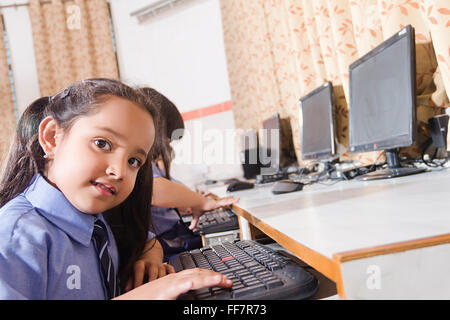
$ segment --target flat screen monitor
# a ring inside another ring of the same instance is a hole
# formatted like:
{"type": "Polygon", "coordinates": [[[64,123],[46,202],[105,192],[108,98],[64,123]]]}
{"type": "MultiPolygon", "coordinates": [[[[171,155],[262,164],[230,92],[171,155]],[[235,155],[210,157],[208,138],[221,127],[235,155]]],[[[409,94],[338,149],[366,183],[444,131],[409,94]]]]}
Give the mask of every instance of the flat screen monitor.
{"type": "Polygon", "coordinates": [[[350,77],[349,126],[349,147],[350,153],[356,153],[380,150],[386,150],[388,168],[381,171],[377,170],[366,175],[361,179],[376,179],[396,177],[425,171],[422,169],[401,167],[398,155],[398,148],[412,145],[415,141],[416,131],[416,101],[415,44],[414,27],[408,25],[365,55],[350,65],[349,71],[350,77]]]}
{"type": "Polygon", "coordinates": [[[302,144],[301,151],[303,160],[331,160],[335,155],[335,142],[333,114],[333,103],[332,86],[331,82],[327,82],[306,95],[300,99],[299,104],[301,115],[301,140],[302,144]]]}

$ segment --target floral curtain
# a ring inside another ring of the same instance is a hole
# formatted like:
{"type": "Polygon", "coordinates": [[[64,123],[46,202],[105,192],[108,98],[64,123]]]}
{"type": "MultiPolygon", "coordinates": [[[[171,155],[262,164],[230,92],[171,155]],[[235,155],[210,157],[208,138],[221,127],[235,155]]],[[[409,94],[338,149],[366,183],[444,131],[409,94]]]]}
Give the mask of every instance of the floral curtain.
{"type": "MultiPolygon", "coordinates": [[[[243,129],[259,129],[263,120],[278,112],[283,117],[290,117],[297,157],[301,160],[300,130],[298,118],[298,99],[327,81],[332,81],[336,100],[337,132],[338,140],[344,147],[348,148],[348,115],[349,79],[348,68],[350,64],[408,24],[414,25],[416,36],[416,45],[418,120],[425,123],[432,116],[443,113],[445,107],[449,107],[448,97],[450,93],[450,2],[446,0],[352,0],[226,0],[220,2],[231,92],[236,126],[243,129]]],[[[379,152],[350,155],[347,151],[340,157],[356,159],[363,163],[372,163],[381,156],[379,152]]],[[[420,151],[418,147],[426,135],[419,125],[421,135],[416,145],[402,150],[404,154],[416,156],[420,151]]]]}
{"type": "Polygon", "coordinates": [[[76,0],[70,1],[54,0],[45,3],[38,0],[30,0],[29,11],[31,22],[41,95],[53,95],[75,81],[93,77],[119,78],[116,56],[114,52],[110,26],[110,15],[107,0],[76,0]]]}
{"type": "Polygon", "coordinates": [[[9,146],[13,137],[16,124],[14,109],[9,72],[4,37],[4,31],[3,20],[0,15],[0,163],[3,163],[6,158],[7,153],[9,149],[9,146]]]}

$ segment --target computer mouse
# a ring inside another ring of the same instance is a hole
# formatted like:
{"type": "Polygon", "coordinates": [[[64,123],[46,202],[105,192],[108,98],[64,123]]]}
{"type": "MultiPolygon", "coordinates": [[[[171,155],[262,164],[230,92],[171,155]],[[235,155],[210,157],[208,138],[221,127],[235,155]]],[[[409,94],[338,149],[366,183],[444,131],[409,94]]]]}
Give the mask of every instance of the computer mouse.
{"type": "Polygon", "coordinates": [[[293,192],[302,190],[304,185],[303,183],[290,180],[281,180],[276,182],[272,188],[272,193],[275,194],[280,194],[293,192]]]}
{"type": "Polygon", "coordinates": [[[229,184],[234,182],[238,182],[240,180],[236,178],[229,178],[231,179],[227,179],[222,182],[225,184],[229,184]]]}
{"type": "Polygon", "coordinates": [[[241,181],[237,181],[233,182],[227,187],[227,191],[230,192],[242,190],[254,188],[254,184],[252,183],[241,181]]]}

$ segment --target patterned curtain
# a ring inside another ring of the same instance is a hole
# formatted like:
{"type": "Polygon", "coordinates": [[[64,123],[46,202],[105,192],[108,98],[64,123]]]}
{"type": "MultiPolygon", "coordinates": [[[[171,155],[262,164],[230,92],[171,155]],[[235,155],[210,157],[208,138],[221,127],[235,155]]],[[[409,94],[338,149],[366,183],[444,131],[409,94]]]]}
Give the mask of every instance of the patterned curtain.
{"type": "Polygon", "coordinates": [[[30,0],[29,11],[32,28],[35,52],[41,95],[53,95],[75,81],[96,77],[118,78],[117,60],[115,56],[111,34],[109,9],[106,0],[78,0],[68,1],[54,0],[41,4],[39,0],[30,0]]]}
{"type": "MultiPolygon", "coordinates": [[[[449,107],[450,85],[450,2],[446,0],[365,0],[228,0],[220,2],[234,115],[237,128],[248,129],[259,129],[263,120],[277,112],[284,118],[290,117],[297,157],[301,159],[300,130],[298,118],[298,99],[327,81],[332,81],[337,107],[337,136],[340,143],[348,149],[348,133],[349,65],[408,24],[414,25],[416,35],[416,46],[418,118],[419,122],[426,122],[432,116],[443,113],[445,107],[449,107]]],[[[376,159],[383,160],[378,151],[349,156],[348,150],[340,159],[350,158],[366,163],[373,163],[376,159]]],[[[419,138],[416,145],[402,150],[402,154],[416,156],[420,153],[418,146],[427,137],[419,125],[419,138]]]]}
{"type": "Polygon", "coordinates": [[[0,163],[3,163],[6,157],[12,138],[13,138],[16,125],[12,95],[6,51],[4,39],[4,31],[3,20],[0,15],[0,163]]]}

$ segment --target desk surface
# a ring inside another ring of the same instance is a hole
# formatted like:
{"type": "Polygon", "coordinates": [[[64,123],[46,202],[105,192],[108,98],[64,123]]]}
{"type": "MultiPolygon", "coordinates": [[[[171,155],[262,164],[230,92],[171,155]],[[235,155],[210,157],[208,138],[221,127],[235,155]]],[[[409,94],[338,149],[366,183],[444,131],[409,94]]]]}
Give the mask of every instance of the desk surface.
{"type": "MultiPolygon", "coordinates": [[[[305,186],[302,191],[274,196],[271,192],[272,185],[232,193],[240,198],[237,207],[243,210],[238,213],[255,225],[260,225],[269,236],[280,235],[287,238],[291,247],[297,244],[331,260],[353,255],[368,254],[407,243],[419,247],[421,242],[438,241],[450,242],[450,211],[447,206],[450,195],[450,170],[443,170],[391,179],[371,181],[335,181],[305,186]]],[[[229,195],[224,186],[208,189],[219,196],[229,195]]],[[[332,274],[328,274],[331,279],[335,278],[332,274]]]]}

